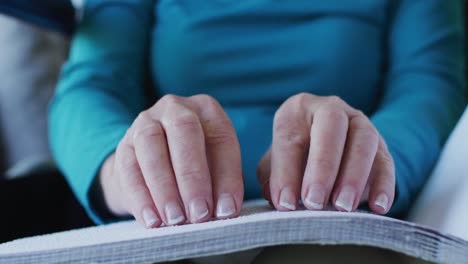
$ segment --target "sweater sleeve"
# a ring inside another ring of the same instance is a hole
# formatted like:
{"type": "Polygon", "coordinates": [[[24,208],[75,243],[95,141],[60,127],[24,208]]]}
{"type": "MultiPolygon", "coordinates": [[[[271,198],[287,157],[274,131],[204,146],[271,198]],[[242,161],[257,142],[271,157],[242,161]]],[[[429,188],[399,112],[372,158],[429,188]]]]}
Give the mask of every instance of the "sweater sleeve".
{"type": "Polygon", "coordinates": [[[82,19],[73,40],[70,56],[62,71],[57,90],[49,109],[49,129],[51,146],[56,162],[63,172],[79,200],[96,223],[102,223],[103,219],[90,201],[90,189],[103,161],[112,153],[138,113],[144,109],[146,102],[145,92],[143,83],[146,71],[150,29],[153,23],[152,12],[154,4],[152,0],[87,0],[82,19]]]}
{"type": "Polygon", "coordinates": [[[436,161],[445,141],[461,114],[466,103],[466,95],[464,75],[463,28],[462,10],[463,6],[461,0],[403,0],[392,2],[393,6],[388,33],[388,69],[383,98],[377,110],[370,118],[386,141],[394,159],[396,168],[396,198],[390,214],[396,216],[403,216],[408,210],[413,200],[423,185],[436,161]]]}

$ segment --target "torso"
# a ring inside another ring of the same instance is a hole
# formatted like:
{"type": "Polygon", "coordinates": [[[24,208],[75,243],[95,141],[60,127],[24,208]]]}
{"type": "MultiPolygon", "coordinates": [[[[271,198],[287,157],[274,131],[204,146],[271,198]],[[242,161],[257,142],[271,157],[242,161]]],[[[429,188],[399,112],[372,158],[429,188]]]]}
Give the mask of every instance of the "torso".
{"type": "Polygon", "coordinates": [[[161,0],[155,9],[156,19],[152,41],[152,73],[158,94],[174,94],[185,96],[203,93],[208,94],[219,100],[232,120],[238,134],[242,150],[244,171],[246,179],[246,198],[257,197],[261,189],[256,185],[255,170],[258,161],[271,143],[271,126],[274,113],[281,103],[289,97],[300,92],[307,92],[319,95],[338,95],[354,107],[370,114],[374,111],[382,91],[383,69],[385,57],[385,36],[388,1],[378,0],[343,1],[335,0],[321,1],[301,0],[291,1],[269,0],[245,0],[241,1],[223,0],[200,1],[186,0],[161,0]]]}

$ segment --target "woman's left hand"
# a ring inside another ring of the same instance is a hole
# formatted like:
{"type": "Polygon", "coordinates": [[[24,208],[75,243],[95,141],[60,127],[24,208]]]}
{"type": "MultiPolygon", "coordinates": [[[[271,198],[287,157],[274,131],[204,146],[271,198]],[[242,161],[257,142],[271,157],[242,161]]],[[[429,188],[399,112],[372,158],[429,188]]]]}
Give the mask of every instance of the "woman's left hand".
{"type": "Polygon", "coordinates": [[[313,210],[320,210],[326,207],[330,200],[339,211],[352,211],[356,209],[360,202],[368,201],[370,207],[375,213],[386,214],[389,210],[393,202],[395,193],[395,170],[393,160],[383,139],[366,115],[351,107],[338,97],[323,97],[302,93],[288,99],[276,112],[274,121],[272,146],[259,163],[257,174],[265,197],[279,210],[296,210],[300,196],[306,208],[313,210]]]}

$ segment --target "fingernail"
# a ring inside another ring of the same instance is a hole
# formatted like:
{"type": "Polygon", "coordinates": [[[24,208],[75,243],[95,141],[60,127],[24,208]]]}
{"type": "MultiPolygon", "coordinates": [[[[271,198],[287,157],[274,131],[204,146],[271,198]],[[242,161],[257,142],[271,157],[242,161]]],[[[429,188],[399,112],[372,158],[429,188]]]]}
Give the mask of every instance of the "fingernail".
{"type": "Polygon", "coordinates": [[[232,195],[228,194],[223,194],[219,195],[217,204],[216,215],[219,218],[225,218],[231,216],[236,212],[236,208],[234,199],[232,195]]]}
{"type": "Polygon", "coordinates": [[[170,225],[174,225],[182,223],[185,219],[183,212],[181,208],[177,203],[171,203],[173,202],[166,204],[165,212],[166,210],[167,224],[170,225]]]}
{"type": "Polygon", "coordinates": [[[382,193],[378,195],[377,198],[374,203],[377,206],[381,207],[385,212],[387,211],[388,203],[388,198],[386,194],[384,193],[382,193]]]}
{"type": "Polygon", "coordinates": [[[149,228],[159,221],[159,219],[154,212],[154,211],[149,208],[145,208],[142,213],[143,219],[147,228],[149,228]]]}
{"type": "Polygon", "coordinates": [[[335,205],[341,208],[346,211],[350,212],[353,210],[353,206],[356,194],[354,188],[347,186],[343,188],[339,194],[337,199],[335,203],[335,205]]]}
{"type": "Polygon", "coordinates": [[[281,191],[279,205],[287,209],[292,210],[296,210],[296,197],[292,191],[290,187],[284,187],[281,191]]]}
{"type": "Polygon", "coordinates": [[[308,193],[304,202],[307,207],[317,210],[320,210],[324,208],[324,204],[325,196],[324,192],[322,188],[316,187],[311,187],[308,193]]]}
{"type": "Polygon", "coordinates": [[[190,213],[191,223],[195,223],[201,220],[206,217],[209,213],[208,207],[206,202],[205,200],[201,198],[196,198],[198,199],[193,199],[190,203],[189,209],[190,213]]]}

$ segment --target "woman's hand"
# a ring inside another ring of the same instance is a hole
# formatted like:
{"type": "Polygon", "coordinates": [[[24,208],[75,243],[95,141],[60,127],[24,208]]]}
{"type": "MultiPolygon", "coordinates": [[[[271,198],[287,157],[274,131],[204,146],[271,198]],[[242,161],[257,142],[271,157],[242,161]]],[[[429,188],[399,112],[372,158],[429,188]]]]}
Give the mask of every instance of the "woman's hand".
{"type": "Polygon", "coordinates": [[[393,160],[383,139],[367,117],[361,112],[352,108],[342,100],[336,97],[321,97],[303,93],[289,98],[277,111],[274,119],[273,138],[272,146],[260,162],[257,174],[263,189],[264,196],[279,210],[295,210],[300,196],[306,208],[313,210],[319,210],[325,207],[330,199],[339,211],[351,211],[357,208],[360,202],[367,200],[371,209],[375,212],[381,214],[387,213],[393,203],[395,190],[395,170],[393,160]]]}
{"type": "Polygon", "coordinates": [[[146,227],[157,227],[163,222],[167,225],[183,224],[187,220],[193,223],[209,220],[213,215],[218,218],[229,218],[237,215],[241,207],[243,196],[243,183],[240,150],[235,131],[228,117],[215,99],[205,95],[199,95],[185,98],[169,95],[159,100],[155,105],[138,116],[118,146],[115,153],[108,158],[101,169],[101,183],[107,205],[114,214],[120,215],[131,214],[146,227]]]}

